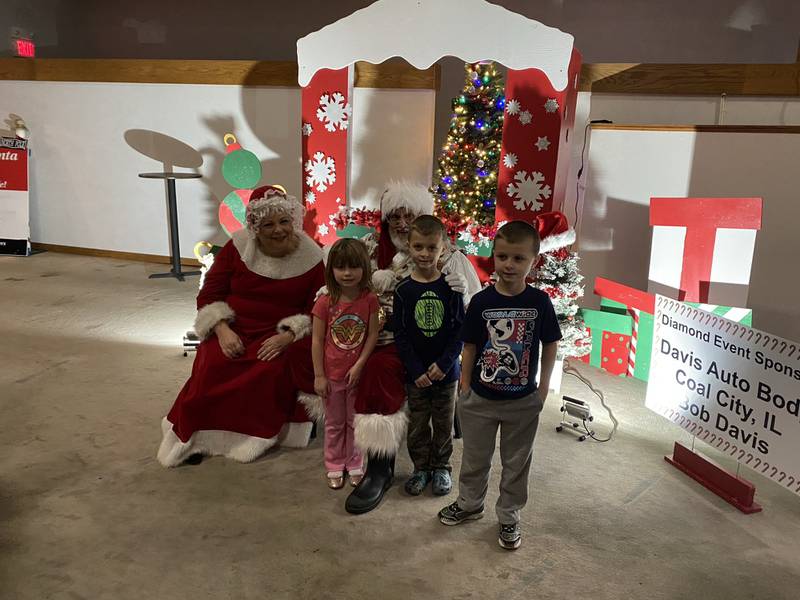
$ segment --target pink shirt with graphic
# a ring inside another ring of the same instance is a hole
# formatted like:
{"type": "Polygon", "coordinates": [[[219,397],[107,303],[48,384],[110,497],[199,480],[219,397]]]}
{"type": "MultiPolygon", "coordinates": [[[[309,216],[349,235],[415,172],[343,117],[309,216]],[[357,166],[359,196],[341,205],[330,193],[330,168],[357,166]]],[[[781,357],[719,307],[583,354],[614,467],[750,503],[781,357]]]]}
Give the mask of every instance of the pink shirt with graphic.
{"type": "Polygon", "coordinates": [[[335,381],[343,381],[348,371],[358,359],[366,339],[371,315],[379,311],[378,297],[370,291],[365,291],[355,300],[350,302],[341,300],[333,306],[330,305],[331,298],[327,295],[321,296],[314,305],[312,315],[321,319],[326,325],[324,353],[324,367],[326,378],[335,381]]]}

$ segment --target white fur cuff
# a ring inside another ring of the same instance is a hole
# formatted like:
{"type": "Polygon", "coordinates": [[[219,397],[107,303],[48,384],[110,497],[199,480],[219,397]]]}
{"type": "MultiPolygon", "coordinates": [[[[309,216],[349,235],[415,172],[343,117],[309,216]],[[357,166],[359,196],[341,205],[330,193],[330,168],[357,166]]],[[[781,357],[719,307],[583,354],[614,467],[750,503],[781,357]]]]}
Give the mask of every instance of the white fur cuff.
{"type": "Polygon", "coordinates": [[[298,399],[304,407],[306,413],[311,420],[317,422],[325,416],[325,407],[323,399],[315,394],[311,394],[300,392],[298,395],[298,399]]]}
{"type": "Polygon", "coordinates": [[[408,419],[405,405],[397,412],[391,415],[371,414],[356,414],[354,421],[354,441],[356,446],[365,453],[381,456],[391,456],[396,454],[406,434],[408,419]]]}
{"type": "Polygon", "coordinates": [[[202,339],[206,339],[211,333],[215,325],[223,320],[230,322],[234,320],[235,314],[231,307],[225,301],[217,301],[204,306],[198,310],[194,325],[194,332],[202,339]]]}
{"type": "Polygon", "coordinates": [[[294,334],[295,341],[305,337],[311,334],[311,319],[309,315],[297,314],[283,319],[278,323],[277,330],[281,332],[290,331],[294,334]]]}

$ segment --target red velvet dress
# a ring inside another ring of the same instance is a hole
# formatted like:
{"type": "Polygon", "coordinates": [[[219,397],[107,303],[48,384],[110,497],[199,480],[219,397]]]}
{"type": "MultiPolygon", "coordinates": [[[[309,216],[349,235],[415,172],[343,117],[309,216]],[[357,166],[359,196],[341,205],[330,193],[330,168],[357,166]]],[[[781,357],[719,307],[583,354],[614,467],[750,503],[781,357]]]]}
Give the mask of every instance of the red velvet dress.
{"type": "MultiPolygon", "coordinates": [[[[231,240],[219,253],[207,275],[197,299],[198,312],[214,303],[226,303],[235,315],[231,327],[240,337],[246,349],[243,355],[235,359],[228,359],[223,354],[216,336],[212,333],[199,345],[190,377],[179,394],[167,417],[177,438],[185,445],[195,433],[230,432],[266,439],[275,438],[286,423],[308,421],[305,412],[297,401],[298,387],[289,375],[289,362],[302,363],[302,371],[311,372],[311,335],[294,342],[278,357],[270,361],[258,360],[257,353],[263,341],[277,333],[277,325],[283,319],[297,315],[309,315],[318,289],[324,284],[324,268],[321,261],[302,274],[285,278],[272,278],[261,275],[248,268],[231,240]]],[[[228,454],[225,448],[213,448],[213,436],[207,434],[198,450],[207,454],[228,454]]],[[[302,387],[313,389],[313,379],[302,387]]]]}

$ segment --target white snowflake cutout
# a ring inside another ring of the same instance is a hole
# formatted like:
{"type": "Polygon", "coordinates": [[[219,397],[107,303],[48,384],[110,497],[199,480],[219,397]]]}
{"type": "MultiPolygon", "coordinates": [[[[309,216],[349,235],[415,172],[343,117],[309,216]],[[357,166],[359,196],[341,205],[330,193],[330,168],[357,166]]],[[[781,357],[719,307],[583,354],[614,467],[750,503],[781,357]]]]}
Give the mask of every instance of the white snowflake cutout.
{"type": "Polygon", "coordinates": [[[547,113],[552,113],[558,110],[559,105],[556,99],[550,98],[545,102],[544,107],[547,113]]]}
{"type": "Polygon", "coordinates": [[[322,235],[326,235],[329,233],[329,229],[327,225],[323,224],[320,224],[317,229],[319,234],[322,235]]]}
{"type": "Polygon", "coordinates": [[[336,226],[336,221],[338,214],[338,212],[336,213],[329,214],[329,223],[334,229],[336,226]]]}
{"type": "Polygon", "coordinates": [[[352,114],[352,110],[349,104],[345,102],[344,96],[338,92],[334,92],[332,95],[324,94],[320,97],[320,107],[317,109],[316,114],[319,121],[323,122],[327,131],[332,132],[338,128],[340,130],[347,130],[349,123],[349,118],[352,114]]]}
{"type": "Polygon", "coordinates": [[[491,246],[491,239],[487,236],[483,234],[479,234],[478,237],[478,246],[483,246],[487,247],[487,248],[491,246]]]}
{"type": "Polygon", "coordinates": [[[510,168],[514,168],[518,161],[516,154],[512,153],[507,153],[503,159],[503,163],[505,167],[510,168]]]}
{"type": "Polygon", "coordinates": [[[516,199],[513,203],[518,210],[527,210],[536,211],[542,209],[543,203],[539,200],[550,198],[552,191],[549,185],[542,185],[544,181],[544,177],[542,173],[534,171],[529,174],[525,171],[518,171],[515,175],[515,183],[508,184],[506,192],[509,196],[516,199]]]}
{"type": "Polygon", "coordinates": [[[302,135],[305,136],[310,136],[313,131],[313,126],[309,123],[303,123],[302,128],[302,135]]]}
{"type": "Polygon", "coordinates": [[[519,119],[521,124],[524,125],[530,124],[532,120],[532,115],[529,110],[528,112],[527,110],[522,112],[519,115],[519,119]]]}
{"type": "Polygon", "coordinates": [[[336,198],[336,203],[339,204],[343,203],[342,202],[341,198],[339,197],[336,198]]]}
{"type": "Polygon", "coordinates": [[[314,204],[316,200],[316,196],[314,192],[309,190],[305,195],[305,201],[309,204],[314,204]]]}
{"type": "Polygon", "coordinates": [[[551,142],[550,142],[546,136],[544,137],[538,137],[538,139],[535,145],[539,151],[547,150],[551,142]]]}
{"type": "Polygon", "coordinates": [[[506,112],[510,115],[515,115],[519,113],[521,107],[519,101],[514,99],[509,99],[506,104],[506,112]]]}
{"type": "Polygon", "coordinates": [[[326,157],[323,152],[319,151],[313,155],[313,159],[308,160],[305,166],[305,170],[307,174],[306,183],[309,187],[316,187],[317,191],[322,192],[326,191],[328,186],[336,181],[335,163],[333,157],[326,157]]]}
{"type": "Polygon", "coordinates": [[[478,253],[478,245],[477,247],[474,243],[470,243],[466,245],[465,250],[468,254],[475,255],[478,253]]]}
{"type": "Polygon", "coordinates": [[[467,242],[472,242],[473,238],[471,232],[468,230],[464,230],[458,234],[458,237],[460,241],[467,242]]]}

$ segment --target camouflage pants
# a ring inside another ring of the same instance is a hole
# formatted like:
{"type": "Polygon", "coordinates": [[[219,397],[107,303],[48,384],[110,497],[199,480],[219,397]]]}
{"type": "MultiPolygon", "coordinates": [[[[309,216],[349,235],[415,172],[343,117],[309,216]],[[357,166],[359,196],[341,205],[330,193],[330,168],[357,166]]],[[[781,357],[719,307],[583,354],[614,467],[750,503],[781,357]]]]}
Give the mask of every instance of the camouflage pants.
{"type": "Polygon", "coordinates": [[[408,450],[416,471],[429,471],[437,469],[451,470],[450,459],[453,447],[452,438],[455,404],[458,382],[456,381],[448,384],[419,388],[414,385],[407,385],[409,417],[407,440],[408,450]]]}

